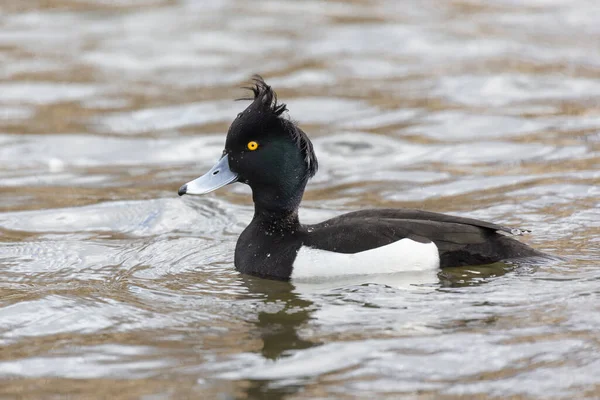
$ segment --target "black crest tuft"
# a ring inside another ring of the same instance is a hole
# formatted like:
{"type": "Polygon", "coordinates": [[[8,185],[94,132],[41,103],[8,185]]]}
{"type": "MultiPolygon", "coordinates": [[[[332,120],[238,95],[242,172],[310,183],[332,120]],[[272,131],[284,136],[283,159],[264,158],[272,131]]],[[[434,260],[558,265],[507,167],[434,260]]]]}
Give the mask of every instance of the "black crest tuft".
{"type": "Polygon", "coordinates": [[[277,95],[272,89],[264,80],[260,75],[253,75],[252,80],[255,86],[243,87],[253,92],[254,96],[253,98],[241,98],[237,100],[252,100],[256,103],[262,105],[263,109],[272,113],[276,116],[280,116],[283,112],[287,111],[286,104],[277,102],[277,95]]]}
{"type": "Polygon", "coordinates": [[[285,103],[278,103],[276,93],[264,80],[260,75],[254,75],[252,79],[254,86],[243,88],[253,91],[254,98],[242,98],[237,100],[250,100],[254,102],[249,108],[256,110],[258,109],[265,114],[269,113],[278,120],[284,130],[292,139],[302,154],[307,167],[306,172],[308,178],[312,178],[316,173],[318,169],[318,161],[314,152],[313,146],[307,135],[298,127],[296,123],[283,117],[282,114],[288,110],[285,103]]]}

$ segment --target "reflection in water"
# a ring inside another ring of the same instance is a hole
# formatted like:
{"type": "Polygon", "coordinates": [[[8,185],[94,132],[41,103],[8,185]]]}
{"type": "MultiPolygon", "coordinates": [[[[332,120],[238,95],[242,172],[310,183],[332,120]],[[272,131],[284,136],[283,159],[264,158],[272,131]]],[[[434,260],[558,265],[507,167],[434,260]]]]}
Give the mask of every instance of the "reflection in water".
{"type": "Polygon", "coordinates": [[[288,282],[276,281],[267,281],[263,279],[247,276],[243,276],[243,282],[251,292],[264,294],[263,302],[255,325],[263,342],[261,353],[263,357],[272,360],[277,360],[291,350],[300,350],[319,345],[316,343],[299,338],[298,329],[302,328],[310,319],[315,306],[311,301],[303,299],[295,292],[295,286],[288,282]]]}
{"type": "MultiPolygon", "coordinates": [[[[305,326],[311,318],[311,314],[315,306],[312,302],[301,298],[295,293],[293,285],[289,282],[273,281],[266,281],[262,279],[249,276],[243,276],[243,282],[248,287],[250,292],[264,294],[264,298],[257,316],[255,327],[263,343],[261,354],[264,358],[275,361],[287,355],[292,351],[305,349],[319,345],[319,343],[302,339],[299,335],[298,330],[305,326]]],[[[299,385],[292,385],[280,387],[272,387],[274,382],[267,379],[253,379],[249,383],[246,393],[248,398],[260,398],[277,399],[282,398],[286,395],[295,393],[303,387],[299,385]]]]}
{"type": "MultiPolygon", "coordinates": [[[[323,343],[302,339],[298,331],[308,326],[311,320],[315,320],[315,312],[319,311],[318,301],[324,297],[331,299],[337,298],[344,302],[349,300],[368,308],[378,308],[383,307],[370,297],[368,293],[381,293],[388,289],[399,297],[404,292],[431,293],[436,287],[447,288],[482,285],[519,267],[497,263],[476,269],[471,269],[463,267],[446,269],[441,271],[426,271],[408,273],[373,275],[341,278],[308,283],[269,281],[250,276],[240,276],[252,297],[257,295],[261,298],[255,323],[256,329],[263,344],[260,353],[264,359],[258,363],[265,367],[253,366],[244,371],[239,371],[238,378],[246,377],[249,381],[244,391],[246,398],[260,398],[279,399],[298,392],[302,389],[311,375],[310,364],[318,371],[333,360],[333,365],[324,367],[336,370],[335,360],[340,355],[332,356],[330,360],[309,357],[303,361],[304,365],[296,370],[290,368],[288,357],[303,359],[302,350],[317,347],[323,343]],[[358,296],[347,298],[347,293],[353,293],[358,296]],[[271,360],[273,364],[265,364],[264,360],[271,360]],[[278,371],[272,375],[268,370],[278,371]],[[317,301],[307,300],[312,298],[317,301]]],[[[455,319],[451,321],[452,328],[490,322],[489,316],[465,320],[455,319]]],[[[351,352],[348,356],[350,365],[354,365],[351,352]]],[[[444,322],[438,328],[449,329],[444,322]]]]}
{"type": "Polygon", "coordinates": [[[599,292],[600,180],[600,58],[597,2],[587,0],[520,2],[506,0],[429,2],[384,0],[247,2],[239,0],[34,1],[4,0],[0,2],[0,380],[0,393],[8,398],[297,398],[549,398],[600,398],[599,292]],[[232,264],[235,240],[253,215],[247,188],[239,184],[200,199],[177,199],[177,187],[209,168],[220,153],[229,123],[245,105],[234,101],[252,73],[260,73],[271,83],[315,145],[321,169],[307,189],[300,218],[310,224],[351,210],[375,207],[406,207],[458,214],[533,230],[524,240],[537,249],[569,259],[537,267],[496,264],[479,268],[455,268],[429,274],[359,277],[341,281],[280,283],[239,276],[232,264]]]}

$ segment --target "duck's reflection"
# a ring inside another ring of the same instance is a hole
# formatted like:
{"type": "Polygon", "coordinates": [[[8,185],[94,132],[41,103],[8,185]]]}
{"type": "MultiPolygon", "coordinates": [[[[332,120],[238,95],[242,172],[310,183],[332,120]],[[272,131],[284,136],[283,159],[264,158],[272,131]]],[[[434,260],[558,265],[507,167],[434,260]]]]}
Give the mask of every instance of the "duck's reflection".
{"type": "MultiPolygon", "coordinates": [[[[264,295],[264,305],[258,313],[256,321],[256,329],[263,343],[261,354],[267,359],[276,360],[289,355],[291,351],[305,349],[319,345],[320,343],[302,339],[297,332],[311,319],[311,314],[316,308],[315,304],[308,300],[301,298],[295,290],[295,286],[288,282],[267,280],[244,275],[242,278],[246,286],[252,293],[264,295]]],[[[263,379],[253,379],[248,382],[245,392],[245,398],[252,399],[256,398],[267,399],[281,399],[302,389],[303,385],[276,385],[273,380],[263,379]]]]}
{"type": "Polygon", "coordinates": [[[311,314],[319,308],[314,302],[308,299],[312,296],[346,287],[352,287],[365,284],[378,284],[406,290],[428,290],[432,291],[442,288],[462,287],[480,285],[514,270],[516,266],[503,263],[496,263],[488,265],[475,267],[460,267],[438,270],[391,274],[347,277],[323,281],[305,282],[288,282],[268,280],[249,276],[242,276],[242,280],[251,293],[263,295],[264,299],[255,323],[257,332],[263,343],[261,353],[266,359],[275,360],[284,356],[292,351],[306,349],[321,344],[301,338],[298,332],[311,318],[311,314]]]}
{"type": "MultiPolygon", "coordinates": [[[[462,267],[398,274],[359,276],[323,281],[293,283],[269,280],[247,276],[242,276],[243,283],[253,295],[265,296],[255,320],[256,332],[263,344],[260,352],[264,358],[275,361],[290,355],[295,351],[306,349],[320,345],[318,341],[304,340],[298,332],[312,319],[312,314],[320,307],[308,298],[320,298],[319,293],[330,293],[332,289],[338,291],[346,287],[351,288],[367,284],[378,284],[408,290],[416,290],[435,291],[441,288],[446,288],[479,285],[514,270],[514,266],[500,263],[478,267],[462,267]]],[[[282,384],[276,379],[249,379],[245,388],[245,398],[257,398],[280,399],[300,391],[304,386],[303,379],[293,379],[293,383],[282,384]]]]}
{"type": "Polygon", "coordinates": [[[256,328],[263,342],[261,353],[267,359],[275,360],[285,355],[284,353],[294,350],[299,350],[309,348],[320,344],[302,339],[298,334],[298,330],[311,319],[311,314],[315,309],[314,302],[301,298],[295,290],[295,286],[288,282],[267,280],[244,275],[243,280],[250,291],[254,293],[260,293],[265,296],[263,306],[257,315],[256,328]]]}

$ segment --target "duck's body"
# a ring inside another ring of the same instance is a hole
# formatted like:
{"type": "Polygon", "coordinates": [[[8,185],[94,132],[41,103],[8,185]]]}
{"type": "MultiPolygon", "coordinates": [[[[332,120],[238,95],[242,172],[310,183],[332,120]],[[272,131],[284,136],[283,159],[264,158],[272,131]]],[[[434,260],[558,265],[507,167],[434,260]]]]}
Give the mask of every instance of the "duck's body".
{"type": "Polygon", "coordinates": [[[499,261],[539,256],[543,254],[507,236],[523,232],[498,225],[473,219],[417,210],[403,209],[375,209],[348,213],[315,225],[301,225],[297,213],[307,180],[317,172],[317,162],[310,140],[294,123],[280,116],[286,107],[277,103],[275,94],[261,78],[256,78],[254,102],[231,124],[223,157],[207,174],[181,187],[178,194],[203,194],[235,181],[246,183],[251,186],[255,205],[254,218],[238,239],[235,252],[235,266],[240,272],[266,278],[286,280],[299,278],[328,277],[353,274],[384,273],[442,268],[453,266],[482,265],[499,261]]]}
{"type": "Polygon", "coordinates": [[[240,272],[275,279],[309,279],[313,277],[330,277],[351,274],[387,273],[430,269],[469,265],[482,265],[504,260],[540,256],[539,252],[499,232],[512,233],[509,228],[477,220],[417,210],[403,209],[374,209],[347,213],[315,225],[301,225],[296,214],[275,217],[258,213],[238,239],[235,254],[235,265],[240,272]]]}

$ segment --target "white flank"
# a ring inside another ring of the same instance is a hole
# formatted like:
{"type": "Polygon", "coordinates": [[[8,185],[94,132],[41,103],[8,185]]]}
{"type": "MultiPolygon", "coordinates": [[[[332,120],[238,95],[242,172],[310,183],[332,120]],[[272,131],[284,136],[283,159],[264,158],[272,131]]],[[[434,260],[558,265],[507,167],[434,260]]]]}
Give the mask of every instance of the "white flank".
{"type": "Polygon", "coordinates": [[[353,254],[346,254],[306,247],[301,247],[294,262],[291,280],[309,280],[321,278],[328,278],[352,275],[381,274],[402,272],[431,270],[439,268],[439,255],[437,246],[433,242],[427,243],[422,243],[406,238],[387,245],[353,254]]]}

